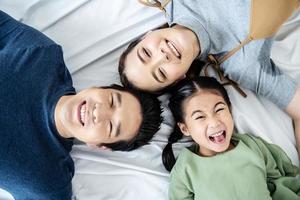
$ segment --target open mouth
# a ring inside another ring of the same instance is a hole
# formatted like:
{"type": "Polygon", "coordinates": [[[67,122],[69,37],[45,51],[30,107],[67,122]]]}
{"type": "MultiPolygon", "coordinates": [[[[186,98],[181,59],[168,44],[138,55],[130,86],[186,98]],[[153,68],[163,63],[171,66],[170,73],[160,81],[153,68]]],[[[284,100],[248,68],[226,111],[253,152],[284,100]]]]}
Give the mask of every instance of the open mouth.
{"type": "Polygon", "coordinates": [[[226,138],[226,131],[224,130],[222,131],[220,131],[209,136],[209,139],[213,142],[219,144],[221,144],[225,142],[226,138]]]}
{"type": "Polygon", "coordinates": [[[83,127],[85,123],[86,109],[86,101],[83,101],[78,107],[78,119],[79,121],[82,125],[83,127]]]}
{"type": "Polygon", "coordinates": [[[173,54],[179,59],[181,59],[181,54],[177,47],[176,47],[174,43],[168,40],[166,40],[168,46],[173,54]]]}

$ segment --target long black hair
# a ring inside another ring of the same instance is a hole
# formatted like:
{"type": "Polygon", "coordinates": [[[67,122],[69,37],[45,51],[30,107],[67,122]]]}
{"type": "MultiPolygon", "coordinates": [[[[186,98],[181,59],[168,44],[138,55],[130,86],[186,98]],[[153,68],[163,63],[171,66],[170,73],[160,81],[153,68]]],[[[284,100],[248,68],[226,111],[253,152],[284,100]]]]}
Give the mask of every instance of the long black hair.
{"type": "Polygon", "coordinates": [[[175,157],[173,153],[172,144],[177,142],[183,135],[180,129],[177,125],[177,122],[184,123],[184,119],[185,115],[184,111],[183,104],[185,100],[193,95],[197,92],[201,90],[206,90],[216,92],[223,97],[229,108],[231,107],[231,103],[226,90],[215,78],[211,77],[199,76],[201,77],[187,78],[181,81],[175,86],[173,87],[171,92],[171,96],[169,100],[169,107],[174,117],[175,122],[174,129],[170,136],[169,135],[168,143],[164,149],[162,155],[162,160],[165,167],[170,172],[176,161],[175,157]]]}

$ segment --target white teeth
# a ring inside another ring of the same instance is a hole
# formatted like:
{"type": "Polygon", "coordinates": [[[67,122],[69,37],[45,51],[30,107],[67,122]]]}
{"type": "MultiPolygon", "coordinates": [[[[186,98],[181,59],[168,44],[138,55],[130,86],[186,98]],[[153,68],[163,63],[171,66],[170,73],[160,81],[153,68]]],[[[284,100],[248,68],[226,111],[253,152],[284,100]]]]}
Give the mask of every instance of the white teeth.
{"type": "Polygon", "coordinates": [[[215,133],[209,136],[211,137],[215,137],[219,136],[223,134],[223,131],[222,131],[215,133]]]}
{"type": "Polygon", "coordinates": [[[85,104],[81,106],[80,113],[80,119],[83,124],[85,121],[86,106],[85,104]]]}
{"type": "Polygon", "coordinates": [[[168,41],[167,43],[170,48],[175,55],[176,57],[180,57],[180,55],[176,48],[174,47],[172,43],[168,41]]]}

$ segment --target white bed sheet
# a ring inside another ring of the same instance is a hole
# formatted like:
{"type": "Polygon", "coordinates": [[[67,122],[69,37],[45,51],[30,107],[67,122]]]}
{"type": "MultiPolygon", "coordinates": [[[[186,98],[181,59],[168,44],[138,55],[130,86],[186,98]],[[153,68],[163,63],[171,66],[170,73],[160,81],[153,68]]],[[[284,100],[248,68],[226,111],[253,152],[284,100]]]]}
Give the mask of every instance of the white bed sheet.
{"type": "MultiPolygon", "coordinates": [[[[66,63],[71,73],[77,90],[92,86],[105,85],[112,83],[119,83],[117,68],[118,57],[125,48],[129,41],[149,30],[165,22],[164,15],[156,9],[146,8],[137,3],[137,0],[43,0],[29,0],[25,2],[21,0],[0,0],[0,8],[17,18],[43,32],[62,46],[66,63]]],[[[92,150],[82,144],[74,145],[71,154],[75,162],[75,175],[73,179],[73,186],[74,198],[82,200],[130,200],[134,199],[153,200],[160,200],[167,199],[168,181],[169,172],[165,171],[161,161],[161,152],[167,141],[173,123],[171,113],[166,109],[164,113],[165,120],[160,130],[149,145],[132,152],[115,152],[92,150]]],[[[244,99],[232,89],[228,87],[229,94],[233,103],[233,111],[236,127],[241,132],[252,133],[281,146],[287,153],[295,164],[299,166],[299,161],[296,150],[292,124],[289,117],[266,99],[254,96],[252,92],[247,91],[248,97],[244,99]]],[[[281,68],[299,81],[300,77],[300,12],[291,20],[285,24],[278,34],[272,50],[272,56],[274,60],[281,68]]],[[[186,138],[179,144],[174,145],[177,153],[184,146],[190,145],[190,140],[186,138]]],[[[9,199],[6,193],[0,189],[0,199],[9,199]]],[[[167,104],[164,96],[160,99],[167,104]]]]}

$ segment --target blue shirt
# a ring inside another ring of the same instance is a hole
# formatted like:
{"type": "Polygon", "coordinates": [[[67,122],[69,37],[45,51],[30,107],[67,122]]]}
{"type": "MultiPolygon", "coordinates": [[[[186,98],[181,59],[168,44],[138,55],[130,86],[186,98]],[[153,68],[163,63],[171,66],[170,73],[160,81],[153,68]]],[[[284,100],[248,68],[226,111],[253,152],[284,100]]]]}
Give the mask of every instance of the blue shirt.
{"type": "Polygon", "coordinates": [[[74,172],[74,164],[69,154],[73,141],[61,137],[57,131],[54,120],[54,109],[60,97],[69,94],[74,94],[75,90],[72,86],[72,79],[64,63],[62,48],[41,33],[31,28],[16,21],[4,13],[0,11],[0,123],[0,135],[1,139],[0,152],[0,187],[12,194],[16,200],[23,199],[47,199],[64,200],[71,199],[72,191],[71,182],[74,172]]]}

